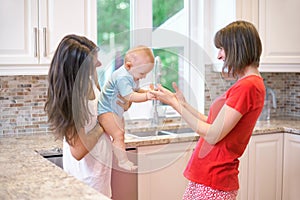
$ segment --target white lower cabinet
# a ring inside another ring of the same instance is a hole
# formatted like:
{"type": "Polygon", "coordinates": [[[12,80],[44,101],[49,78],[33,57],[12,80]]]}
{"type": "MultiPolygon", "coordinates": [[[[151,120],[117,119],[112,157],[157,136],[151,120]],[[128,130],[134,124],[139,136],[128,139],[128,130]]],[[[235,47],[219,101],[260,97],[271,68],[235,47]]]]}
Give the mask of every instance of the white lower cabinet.
{"type": "Polygon", "coordinates": [[[239,174],[240,189],[237,200],[295,200],[299,199],[300,193],[299,187],[300,183],[300,135],[285,133],[274,133],[276,134],[255,135],[251,137],[249,144],[244,153],[240,159],[239,174]]]}
{"type": "Polygon", "coordinates": [[[161,145],[145,146],[137,148],[138,154],[138,200],[153,200],[164,199],[181,200],[188,182],[186,178],[183,175],[184,170],[189,160],[195,146],[195,142],[185,142],[181,143],[176,143],[161,145]]]}
{"type": "Polygon", "coordinates": [[[256,135],[252,136],[246,149],[244,153],[240,158],[239,175],[239,179],[240,187],[237,199],[240,200],[279,200],[281,199],[282,183],[282,172],[283,150],[283,133],[275,133],[277,134],[256,135]]]}
{"type": "Polygon", "coordinates": [[[252,136],[249,146],[248,169],[248,200],[281,200],[282,182],[282,174],[283,152],[283,133],[277,133],[273,134],[260,135],[252,136]]]}
{"type": "Polygon", "coordinates": [[[284,142],[284,155],[283,176],[283,196],[282,200],[298,200],[300,196],[300,188],[299,190],[300,182],[300,135],[290,134],[286,133],[284,137],[285,137],[284,142]]]}
{"type": "MultiPolygon", "coordinates": [[[[237,199],[240,200],[298,200],[300,195],[299,187],[300,183],[300,135],[285,133],[273,133],[275,134],[253,135],[244,153],[240,159],[239,174],[240,189],[237,199]]],[[[137,161],[138,167],[137,182],[137,186],[132,187],[137,193],[134,199],[143,200],[151,200],[164,199],[181,200],[188,182],[186,178],[183,176],[183,172],[191,156],[196,144],[195,142],[184,142],[182,143],[177,143],[137,147],[137,161]]],[[[123,184],[127,186],[129,182],[136,179],[128,179],[123,184]]],[[[128,195],[128,187],[120,198],[128,195]]],[[[120,182],[120,176],[117,176],[117,182],[120,182]]],[[[120,190],[119,185],[116,189],[120,190]]]]}
{"type": "Polygon", "coordinates": [[[237,198],[237,200],[246,200],[248,195],[248,175],[248,159],[249,145],[248,145],[244,153],[240,158],[239,171],[239,182],[240,186],[237,198]]]}

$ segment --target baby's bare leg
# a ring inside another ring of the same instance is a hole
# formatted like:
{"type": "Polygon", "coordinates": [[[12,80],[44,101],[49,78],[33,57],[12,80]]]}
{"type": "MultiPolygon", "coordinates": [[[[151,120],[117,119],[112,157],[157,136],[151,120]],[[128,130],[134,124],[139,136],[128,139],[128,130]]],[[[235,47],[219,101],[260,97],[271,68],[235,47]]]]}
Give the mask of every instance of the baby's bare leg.
{"type": "Polygon", "coordinates": [[[118,160],[118,165],[123,168],[129,170],[133,170],[137,168],[135,167],[133,163],[129,161],[125,150],[125,144],[124,140],[125,140],[124,136],[125,132],[124,127],[124,120],[115,114],[110,112],[102,114],[98,117],[98,118],[101,125],[104,129],[105,132],[110,135],[113,139],[113,149],[114,153],[118,160]]]}
{"type": "Polygon", "coordinates": [[[125,150],[125,146],[124,139],[125,141],[124,135],[125,133],[123,120],[120,117],[113,113],[109,112],[107,113],[101,114],[99,117],[99,121],[105,132],[110,135],[113,139],[113,145],[122,149],[125,150]]]}

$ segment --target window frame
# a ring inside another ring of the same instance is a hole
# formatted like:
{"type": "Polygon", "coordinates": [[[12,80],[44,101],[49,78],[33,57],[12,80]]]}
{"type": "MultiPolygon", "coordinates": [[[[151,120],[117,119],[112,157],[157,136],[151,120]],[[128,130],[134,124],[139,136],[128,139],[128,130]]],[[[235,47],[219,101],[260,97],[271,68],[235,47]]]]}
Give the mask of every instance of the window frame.
{"type": "Polygon", "coordinates": [[[204,106],[205,70],[204,68],[205,64],[205,53],[203,50],[203,43],[204,31],[200,33],[200,30],[204,30],[204,22],[203,24],[205,2],[202,0],[197,1],[189,0],[184,0],[184,8],[187,13],[186,22],[186,32],[175,34],[174,37],[182,36],[189,39],[177,40],[173,41],[169,44],[162,44],[165,46],[161,46],[153,41],[152,32],[152,0],[144,0],[142,1],[130,0],[131,17],[130,28],[133,34],[131,36],[131,47],[141,43],[158,49],[159,47],[166,48],[177,46],[184,46],[184,53],[182,56],[189,62],[184,62],[183,78],[189,82],[183,85],[183,91],[187,100],[200,111],[204,112],[204,106]],[[143,29],[147,31],[137,31],[143,29]],[[198,55],[200,51],[202,55],[198,55]]]}

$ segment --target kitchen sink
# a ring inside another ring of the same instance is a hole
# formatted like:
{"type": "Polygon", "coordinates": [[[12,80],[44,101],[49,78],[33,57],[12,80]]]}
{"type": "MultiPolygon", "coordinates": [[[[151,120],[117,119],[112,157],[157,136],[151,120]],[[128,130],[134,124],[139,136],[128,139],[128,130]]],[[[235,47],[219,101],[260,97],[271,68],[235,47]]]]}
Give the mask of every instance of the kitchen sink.
{"type": "Polygon", "coordinates": [[[190,128],[181,128],[177,129],[174,129],[165,131],[168,132],[170,134],[183,134],[192,133],[196,134],[195,131],[194,131],[190,128]]]}
{"type": "Polygon", "coordinates": [[[61,148],[53,148],[51,149],[36,151],[38,153],[46,159],[58,166],[58,167],[63,168],[63,153],[61,148]]]}
{"type": "Polygon", "coordinates": [[[133,137],[145,137],[160,136],[171,135],[173,134],[168,131],[161,130],[161,131],[154,130],[152,131],[137,132],[131,133],[126,133],[126,135],[133,137]]]}
{"type": "Polygon", "coordinates": [[[126,138],[126,135],[130,137],[139,138],[149,137],[158,136],[164,136],[168,135],[170,136],[180,134],[194,134],[196,135],[195,131],[194,131],[190,128],[178,128],[180,129],[163,130],[157,131],[157,130],[141,132],[131,133],[126,133],[125,136],[126,138]]]}

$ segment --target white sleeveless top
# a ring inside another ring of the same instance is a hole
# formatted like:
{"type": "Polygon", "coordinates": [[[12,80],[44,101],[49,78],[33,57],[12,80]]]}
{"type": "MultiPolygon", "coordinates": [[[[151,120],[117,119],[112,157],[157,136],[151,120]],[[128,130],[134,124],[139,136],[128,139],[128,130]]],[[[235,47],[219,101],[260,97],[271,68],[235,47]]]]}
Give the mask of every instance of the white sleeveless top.
{"type": "MultiPolygon", "coordinates": [[[[73,157],[71,153],[69,144],[64,139],[63,144],[63,167],[66,172],[87,184],[106,196],[111,198],[111,180],[112,158],[112,145],[110,137],[105,133],[100,136],[98,141],[94,147],[85,157],[78,161],[73,157]]],[[[92,129],[96,125],[97,121],[97,106],[100,92],[96,86],[93,79],[90,78],[92,82],[95,95],[96,96],[94,100],[89,100],[88,104],[91,115],[91,119],[85,127],[86,133],[92,129]]]]}
{"type": "Polygon", "coordinates": [[[98,103],[100,96],[100,92],[91,76],[90,79],[92,83],[93,90],[95,95],[95,99],[91,100],[88,101],[88,107],[91,114],[90,119],[87,123],[85,127],[85,132],[87,133],[95,127],[98,122],[97,117],[98,116],[97,109],[98,103]]]}

